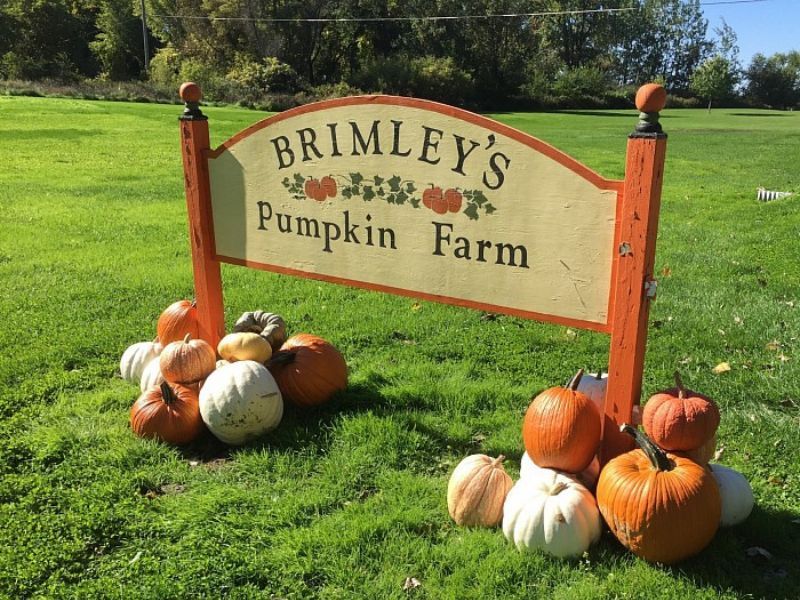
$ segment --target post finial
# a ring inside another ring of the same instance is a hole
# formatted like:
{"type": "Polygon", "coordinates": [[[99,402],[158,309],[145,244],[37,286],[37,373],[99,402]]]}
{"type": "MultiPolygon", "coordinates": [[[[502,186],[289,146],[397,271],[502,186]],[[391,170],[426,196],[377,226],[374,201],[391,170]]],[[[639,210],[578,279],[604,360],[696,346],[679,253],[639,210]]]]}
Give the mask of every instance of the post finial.
{"type": "Polygon", "coordinates": [[[663,135],[663,130],[659,122],[659,113],[665,107],[667,95],[665,88],[659,84],[653,83],[649,83],[640,87],[637,92],[635,98],[635,102],[636,108],[640,111],[639,120],[632,135],[635,137],[641,135],[649,137],[655,134],[659,134],[663,135]]]}
{"type": "Polygon", "coordinates": [[[202,92],[200,86],[193,82],[185,82],[180,86],[179,95],[186,105],[180,120],[204,120],[208,118],[200,111],[199,104],[202,97],[202,92]]]}

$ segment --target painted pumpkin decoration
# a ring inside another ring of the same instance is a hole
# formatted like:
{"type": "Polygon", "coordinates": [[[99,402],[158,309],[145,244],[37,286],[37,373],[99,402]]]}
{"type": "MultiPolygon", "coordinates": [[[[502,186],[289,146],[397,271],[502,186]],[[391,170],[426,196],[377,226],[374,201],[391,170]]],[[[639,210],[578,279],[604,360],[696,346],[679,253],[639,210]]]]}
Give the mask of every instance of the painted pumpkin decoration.
{"type": "Polygon", "coordinates": [[[710,471],[691,460],[666,453],[644,434],[625,423],[621,429],[635,438],[640,448],[615,457],[602,469],[597,487],[597,500],[600,511],[612,532],[623,546],[647,561],[668,564],[676,563],[700,552],[710,543],[720,525],[721,503],[718,487],[710,471]]]}
{"type": "Polygon", "coordinates": [[[641,86],[637,91],[635,98],[635,104],[638,110],[642,112],[649,113],[660,112],[664,107],[666,103],[667,95],[665,88],[659,84],[653,83],[649,83],[641,86]]]}
{"type": "Polygon", "coordinates": [[[520,479],[508,494],[503,509],[503,530],[505,537],[520,550],[537,549],[560,558],[578,557],[600,538],[601,530],[601,518],[593,496],[584,486],[571,477],[550,469],[538,469],[527,477],[520,479]]]}
{"type": "Polygon", "coordinates": [[[285,321],[280,315],[258,310],[253,312],[246,312],[238,319],[233,328],[233,332],[247,332],[259,334],[269,343],[273,351],[277,351],[287,338],[287,330],[285,321]]]}
{"type": "Polygon", "coordinates": [[[152,359],[157,358],[163,348],[157,339],[153,342],[140,342],[132,345],[125,350],[120,361],[120,372],[124,380],[135,383],[139,383],[145,368],[152,359]]]}
{"type": "Polygon", "coordinates": [[[708,465],[718,485],[721,498],[721,511],[720,526],[725,527],[733,526],[744,522],[752,511],[754,504],[754,497],[752,489],[746,478],[739,472],[719,464],[710,464],[708,465]]]}
{"type": "MultiPolygon", "coordinates": [[[[587,468],[576,474],[567,474],[582,484],[589,490],[594,490],[600,473],[599,457],[595,456],[587,468]]],[[[535,464],[528,454],[524,452],[521,459],[520,470],[520,479],[535,475],[544,468],[535,464]]]]}
{"type": "Polygon", "coordinates": [[[494,459],[481,453],[467,457],[460,462],[450,477],[447,494],[448,513],[458,525],[492,527],[496,526],[501,522],[503,515],[503,506],[506,496],[513,485],[513,481],[503,468],[502,463],[505,457],[501,455],[494,459]]]}
{"type": "Polygon", "coordinates": [[[216,369],[216,354],[213,348],[206,341],[199,339],[192,339],[188,333],[183,340],[170,343],[163,350],[159,359],[159,364],[162,375],[167,382],[189,384],[199,382],[216,369]]]}
{"type": "Polygon", "coordinates": [[[227,335],[221,339],[216,350],[222,359],[232,362],[239,360],[252,360],[262,363],[269,359],[272,354],[272,349],[268,341],[258,334],[250,332],[235,332],[227,335]]]}
{"type": "Polygon", "coordinates": [[[157,324],[157,332],[158,338],[165,346],[171,342],[184,339],[187,334],[194,338],[200,338],[200,328],[196,306],[195,302],[190,302],[186,300],[181,300],[172,304],[163,311],[159,317],[157,324]]]}
{"type": "Polygon", "coordinates": [[[135,434],[141,437],[159,439],[172,444],[181,445],[187,444],[196,439],[205,429],[199,410],[197,390],[190,387],[163,382],[158,386],[149,387],[137,400],[130,410],[130,423],[135,434]]]}
{"type": "Polygon", "coordinates": [[[277,427],[283,415],[283,402],[280,391],[274,379],[265,366],[254,361],[244,360],[225,365],[211,373],[200,390],[199,402],[201,415],[209,430],[220,440],[230,445],[241,445],[277,427]]]}
{"type": "Polygon", "coordinates": [[[675,375],[676,387],[656,394],[649,399],[642,412],[642,422],[646,433],[658,446],[670,451],[679,451],[696,450],[708,442],[716,432],[720,422],[720,412],[715,402],[707,397],[687,389],[683,385],[680,375],[676,371],[675,375]]]}
{"type": "Polygon", "coordinates": [[[344,358],[334,345],[320,337],[309,334],[299,334],[286,341],[278,352],[274,354],[267,364],[285,398],[297,406],[308,407],[322,404],[328,401],[335,392],[346,389],[347,384],[347,368],[344,358]]]}
{"type": "Polygon", "coordinates": [[[583,374],[582,368],[572,379],[566,387],[553,387],[543,391],[534,398],[525,414],[522,431],[525,448],[530,457],[537,465],[570,473],[579,473],[589,466],[595,455],[601,439],[601,424],[600,415],[594,403],[584,394],[576,390],[583,374]]]}

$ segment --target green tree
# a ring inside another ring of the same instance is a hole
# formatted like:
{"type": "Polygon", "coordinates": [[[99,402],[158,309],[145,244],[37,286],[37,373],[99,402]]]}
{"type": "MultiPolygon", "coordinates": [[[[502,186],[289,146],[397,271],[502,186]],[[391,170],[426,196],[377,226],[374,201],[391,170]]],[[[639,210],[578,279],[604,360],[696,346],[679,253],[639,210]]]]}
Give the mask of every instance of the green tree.
{"type": "Polygon", "coordinates": [[[133,0],[101,0],[99,13],[96,20],[96,25],[99,31],[94,39],[89,45],[101,66],[103,75],[113,80],[126,80],[138,77],[144,67],[141,21],[133,14],[133,0]]]}
{"type": "Polygon", "coordinates": [[[785,109],[797,106],[800,102],[800,52],[793,51],[785,54],[778,53],[766,58],[763,54],[756,54],[752,59],[746,71],[747,84],[746,93],[751,101],[772,107],[785,109]]]}
{"type": "Polygon", "coordinates": [[[729,60],[720,55],[716,55],[701,64],[692,75],[690,87],[692,92],[703,98],[708,100],[708,111],[710,112],[713,100],[723,99],[732,95],[737,78],[732,65],[729,60]]]}

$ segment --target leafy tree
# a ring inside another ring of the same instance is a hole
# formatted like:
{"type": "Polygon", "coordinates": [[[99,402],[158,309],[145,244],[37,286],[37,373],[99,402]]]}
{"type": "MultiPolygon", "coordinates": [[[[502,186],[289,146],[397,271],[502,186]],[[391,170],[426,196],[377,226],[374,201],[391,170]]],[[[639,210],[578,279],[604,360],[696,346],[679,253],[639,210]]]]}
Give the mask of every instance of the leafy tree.
{"type": "Polygon", "coordinates": [[[729,60],[719,54],[703,62],[694,72],[691,79],[691,90],[700,97],[708,100],[708,111],[710,112],[713,99],[719,100],[732,95],[737,78],[733,66],[729,60]]]}
{"type": "Polygon", "coordinates": [[[779,53],[766,57],[760,53],[755,55],[746,71],[747,84],[746,93],[755,102],[773,107],[786,109],[797,106],[800,101],[800,52],[794,51],[784,54],[779,53]]]}
{"type": "Polygon", "coordinates": [[[113,80],[126,80],[138,77],[144,68],[141,22],[134,16],[132,0],[101,0],[100,10],[95,23],[99,30],[94,40],[89,45],[102,67],[103,75],[113,80]]]}

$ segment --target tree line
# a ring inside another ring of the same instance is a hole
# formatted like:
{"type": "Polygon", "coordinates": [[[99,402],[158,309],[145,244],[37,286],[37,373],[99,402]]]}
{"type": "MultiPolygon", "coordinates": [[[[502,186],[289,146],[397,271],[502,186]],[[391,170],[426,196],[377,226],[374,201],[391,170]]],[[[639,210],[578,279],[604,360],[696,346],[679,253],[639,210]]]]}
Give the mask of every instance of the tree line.
{"type": "Polygon", "coordinates": [[[591,12],[600,5],[594,0],[291,0],[7,0],[0,8],[0,78],[19,80],[99,78],[114,81],[146,80],[156,86],[174,87],[185,79],[199,82],[209,98],[226,101],[296,103],[311,98],[365,91],[411,95],[489,108],[513,104],[532,106],[626,106],[632,89],[646,81],[661,81],[678,103],[735,101],[778,108],[793,108],[800,102],[800,53],[756,55],[746,67],[739,63],[735,32],[724,23],[710,30],[698,0],[605,0],[602,12],[591,12]],[[147,66],[143,48],[142,7],[147,17],[147,40],[152,56],[147,66]],[[449,20],[429,18],[450,15],[474,17],[449,20]]]}

